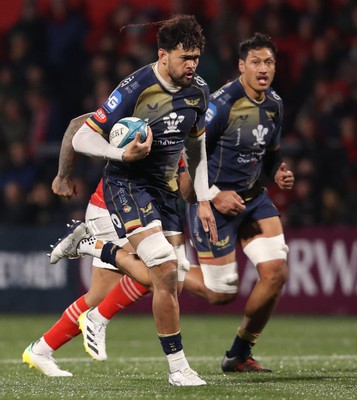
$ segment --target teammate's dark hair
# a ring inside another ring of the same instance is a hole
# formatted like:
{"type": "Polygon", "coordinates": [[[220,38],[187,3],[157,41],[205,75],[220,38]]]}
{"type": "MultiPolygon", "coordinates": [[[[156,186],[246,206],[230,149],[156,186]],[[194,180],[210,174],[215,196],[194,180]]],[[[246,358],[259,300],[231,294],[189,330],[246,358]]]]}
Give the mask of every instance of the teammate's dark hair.
{"type": "Polygon", "coordinates": [[[170,19],[163,21],[157,34],[157,41],[158,47],[168,51],[174,50],[181,43],[185,51],[198,48],[202,53],[205,45],[205,38],[203,34],[203,30],[193,15],[189,15],[181,14],[182,15],[177,15],[170,19]]]}
{"type": "Polygon", "coordinates": [[[242,42],[239,47],[239,58],[245,61],[247,57],[250,50],[255,50],[263,48],[269,48],[272,52],[275,58],[276,58],[278,50],[276,46],[269,36],[266,35],[259,32],[256,32],[252,37],[242,42]]]}

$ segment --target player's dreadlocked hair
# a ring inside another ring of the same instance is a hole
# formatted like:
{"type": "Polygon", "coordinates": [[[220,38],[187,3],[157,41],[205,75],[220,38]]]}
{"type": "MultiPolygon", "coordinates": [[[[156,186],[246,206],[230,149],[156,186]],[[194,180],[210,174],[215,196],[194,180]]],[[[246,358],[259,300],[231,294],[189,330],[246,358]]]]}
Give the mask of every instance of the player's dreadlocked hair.
{"type": "Polygon", "coordinates": [[[168,51],[174,50],[181,43],[185,51],[194,49],[198,49],[203,52],[205,44],[205,38],[203,34],[203,30],[193,15],[180,14],[166,20],[144,24],[132,24],[122,27],[120,31],[127,28],[136,27],[147,27],[155,25],[160,26],[157,35],[156,34],[158,47],[168,51]]]}
{"type": "Polygon", "coordinates": [[[255,50],[263,48],[269,48],[272,52],[275,58],[276,58],[278,50],[276,46],[269,36],[258,32],[256,32],[252,37],[242,42],[239,47],[239,58],[245,61],[247,57],[250,50],[255,50]]]}

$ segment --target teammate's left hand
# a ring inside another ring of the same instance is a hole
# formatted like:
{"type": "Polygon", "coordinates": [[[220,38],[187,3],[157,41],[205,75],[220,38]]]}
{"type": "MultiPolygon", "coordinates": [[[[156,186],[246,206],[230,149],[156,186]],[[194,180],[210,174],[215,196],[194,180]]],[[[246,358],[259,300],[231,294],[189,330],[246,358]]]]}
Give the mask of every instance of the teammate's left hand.
{"type": "Polygon", "coordinates": [[[215,218],[212,211],[211,206],[209,201],[200,201],[199,203],[198,212],[198,216],[200,219],[202,223],[203,228],[205,232],[210,233],[210,240],[212,243],[216,243],[218,239],[218,235],[217,230],[215,218]]]}
{"type": "Polygon", "coordinates": [[[77,195],[77,188],[75,183],[72,179],[71,177],[62,177],[58,175],[54,178],[54,179],[52,183],[52,189],[53,193],[59,196],[70,199],[73,195],[77,195]]]}
{"type": "Polygon", "coordinates": [[[275,174],[275,178],[274,179],[276,183],[281,190],[291,190],[293,186],[294,182],[294,176],[292,172],[293,171],[287,170],[287,166],[286,163],[281,163],[280,167],[278,169],[275,174]]]}

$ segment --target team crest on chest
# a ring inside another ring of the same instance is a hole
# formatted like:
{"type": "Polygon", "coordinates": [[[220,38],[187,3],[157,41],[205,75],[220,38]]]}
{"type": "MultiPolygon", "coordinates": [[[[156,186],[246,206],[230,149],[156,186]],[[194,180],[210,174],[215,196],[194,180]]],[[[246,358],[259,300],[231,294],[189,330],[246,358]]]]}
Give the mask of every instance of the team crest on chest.
{"type": "Polygon", "coordinates": [[[163,122],[167,125],[167,129],[164,132],[165,134],[174,133],[180,132],[180,129],[178,129],[178,125],[183,122],[183,120],[186,118],[182,115],[177,115],[177,113],[173,112],[169,114],[169,116],[163,118],[163,122]]]}
{"type": "Polygon", "coordinates": [[[256,146],[261,145],[265,145],[265,142],[264,138],[268,133],[268,128],[264,127],[264,126],[260,124],[256,127],[258,128],[253,129],[252,132],[256,139],[256,143],[253,144],[256,146]]]}

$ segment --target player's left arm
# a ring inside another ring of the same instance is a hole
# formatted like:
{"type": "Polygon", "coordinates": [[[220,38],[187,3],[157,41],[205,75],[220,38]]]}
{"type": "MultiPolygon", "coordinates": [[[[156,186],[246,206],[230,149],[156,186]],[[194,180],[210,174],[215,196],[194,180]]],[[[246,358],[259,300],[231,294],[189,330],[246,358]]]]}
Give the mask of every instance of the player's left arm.
{"type": "Polygon", "coordinates": [[[274,149],[268,150],[264,156],[264,160],[263,163],[265,171],[275,182],[281,190],[290,190],[293,188],[294,180],[294,175],[292,171],[288,169],[287,165],[282,159],[279,144],[274,149]]]}
{"type": "Polygon", "coordinates": [[[286,163],[282,162],[276,172],[274,178],[274,180],[278,186],[281,190],[290,190],[293,188],[294,182],[294,176],[293,172],[288,169],[286,163]]]}
{"type": "Polygon", "coordinates": [[[59,158],[58,172],[52,183],[51,187],[54,194],[67,198],[71,198],[72,196],[77,194],[77,189],[72,177],[72,173],[74,169],[76,154],[72,145],[72,139],[75,134],[91,114],[92,113],[87,113],[71,120],[65,132],[62,140],[59,158]]]}
{"type": "Polygon", "coordinates": [[[293,188],[294,180],[294,175],[292,171],[288,169],[287,164],[283,160],[281,155],[280,146],[282,130],[283,116],[283,104],[281,98],[272,90],[272,95],[277,102],[279,108],[274,135],[274,138],[267,150],[263,160],[263,166],[266,172],[275,182],[281,190],[290,190],[293,188]]]}
{"type": "Polygon", "coordinates": [[[185,143],[185,161],[190,175],[192,179],[195,192],[199,203],[198,214],[205,232],[209,232],[211,242],[216,242],[218,237],[215,219],[210,204],[210,195],[208,181],[207,159],[205,141],[205,128],[203,128],[199,131],[196,131],[193,135],[189,136],[185,143]]]}
{"type": "Polygon", "coordinates": [[[195,193],[192,181],[190,176],[187,170],[183,157],[181,157],[179,164],[178,174],[177,181],[180,197],[186,202],[191,203],[193,203],[197,201],[196,193],[195,193]]]}

